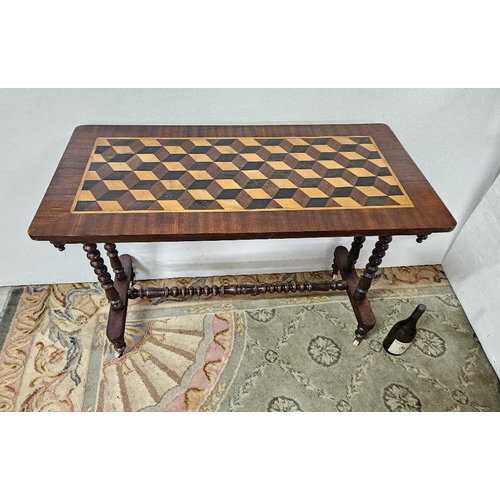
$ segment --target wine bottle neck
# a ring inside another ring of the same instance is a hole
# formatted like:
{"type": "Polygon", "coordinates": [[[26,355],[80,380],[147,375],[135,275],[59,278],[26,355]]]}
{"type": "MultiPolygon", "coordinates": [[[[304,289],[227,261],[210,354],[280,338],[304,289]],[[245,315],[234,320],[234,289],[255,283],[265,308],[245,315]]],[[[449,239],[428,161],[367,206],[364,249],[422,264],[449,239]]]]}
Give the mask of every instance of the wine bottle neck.
{"type": "Polygon", "coordinates": [[[424,305],[420,304],[414,311],[411,315],[409,319],[409,322],[416,323],[420,318],[424,312],[425,312],[426,308],[424,305]]]}

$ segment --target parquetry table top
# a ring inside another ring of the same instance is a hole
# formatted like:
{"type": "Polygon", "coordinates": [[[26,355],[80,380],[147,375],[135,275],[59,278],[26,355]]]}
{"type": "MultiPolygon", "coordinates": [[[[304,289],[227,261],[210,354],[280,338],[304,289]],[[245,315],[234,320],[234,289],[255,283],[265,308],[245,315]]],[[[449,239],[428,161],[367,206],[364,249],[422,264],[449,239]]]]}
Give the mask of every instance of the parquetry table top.
{"type": "Polygon", "coordinates": [[[75,130],[29,230],[30,237],[54,242],[149,241],[366,235],[375,234],[421,234],[452,230],[456,223],[435,192],[389,128],[380,124],[364,125],[246,126],[81,126],[75,130]]]}

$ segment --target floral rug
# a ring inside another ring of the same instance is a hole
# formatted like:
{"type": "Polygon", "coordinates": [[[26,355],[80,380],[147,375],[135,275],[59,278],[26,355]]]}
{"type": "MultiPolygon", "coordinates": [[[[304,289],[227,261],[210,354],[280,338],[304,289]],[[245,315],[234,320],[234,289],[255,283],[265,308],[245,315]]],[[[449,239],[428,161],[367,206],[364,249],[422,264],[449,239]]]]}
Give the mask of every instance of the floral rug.
{"type": "MultiPolygon", "coordinates": [[[[375,279],[370,295],[377,322],[368,339],[355,348],[352,343],[356,322],[345,292],[318,294],[225,298],[162,299],[129,301],[126,332],[127,351],[117,360],[105,335],[108,305],[101,288],[94,283],[17,287],[8,290],[0,318],[0,411],[255,411],[390,411],[500,411],[500,384],[440,266],[384,268],[375,279]],[[408,316],[420,302],[428,307],[420,321],[416,341],[404,355],[397,357],[387,356],[380,343],[394,323],[408,316]]],[[[328,279],[330,274],[326,272],[148,281],[144,286],[204,285],[240,282],[252,283],[286,280],[328,279]]]]}

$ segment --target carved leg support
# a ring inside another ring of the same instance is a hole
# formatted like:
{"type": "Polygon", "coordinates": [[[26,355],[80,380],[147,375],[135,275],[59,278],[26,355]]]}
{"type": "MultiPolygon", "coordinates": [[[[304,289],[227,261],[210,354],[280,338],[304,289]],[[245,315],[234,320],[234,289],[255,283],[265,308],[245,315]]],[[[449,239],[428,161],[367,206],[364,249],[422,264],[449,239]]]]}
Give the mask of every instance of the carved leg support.
{"type": "Polygon", "coordinates": [[[359,301],[364,300],[379,267],[392,239],[392,236],[380,236],[377,242],[363,274],[354,293],[354,298],[359,301]]]}
{"type": "Polygon", "coordinates": [[[113,243],[106,243],[104,246],[107,252],[107,255],[109,258],[111,266],[115,274],[116,279],[120,281],[126,279],[126,275],[121,261],[119,257],[116,249],[116,245],[113,243]]]}

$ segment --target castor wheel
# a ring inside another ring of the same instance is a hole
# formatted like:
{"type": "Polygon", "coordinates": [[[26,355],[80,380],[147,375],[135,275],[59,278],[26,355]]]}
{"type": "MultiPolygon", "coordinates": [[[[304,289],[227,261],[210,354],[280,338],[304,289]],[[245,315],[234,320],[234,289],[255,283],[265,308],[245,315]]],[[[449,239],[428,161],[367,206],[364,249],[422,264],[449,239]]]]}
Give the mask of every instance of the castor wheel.
{"type": "Polygon", "coordinates": [[[118,349],[115,345],[114,348],[115,353],[114,356],[117,359],[121,357],[124,353],[126,349],[126,343],[123,343],[123,346],[120,346],[118,349]]]}

